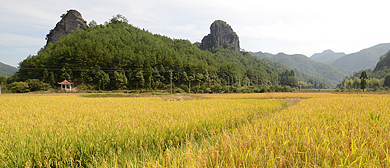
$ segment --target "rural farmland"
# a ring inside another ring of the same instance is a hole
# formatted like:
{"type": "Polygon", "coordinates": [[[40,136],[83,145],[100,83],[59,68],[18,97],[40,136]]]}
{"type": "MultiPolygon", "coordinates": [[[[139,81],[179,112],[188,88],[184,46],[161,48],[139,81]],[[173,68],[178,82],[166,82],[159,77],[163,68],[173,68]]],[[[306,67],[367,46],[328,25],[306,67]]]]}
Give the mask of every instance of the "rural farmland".
{"type": "Polygon", "coordinates": [[[156,96],[144,97],[86,96],[82,94],[6,94],[0,96],[0,167],[6,167],[127,167],[306,167],[335,167],[339,166],[364,167],[386,167],[390,165],[389,149],[390,115],[390,96],[382,94],[343,94],[321,93],[261,93],[257,94],[225,94],[203,95],[194,99],[171,101],[156,96]]]}

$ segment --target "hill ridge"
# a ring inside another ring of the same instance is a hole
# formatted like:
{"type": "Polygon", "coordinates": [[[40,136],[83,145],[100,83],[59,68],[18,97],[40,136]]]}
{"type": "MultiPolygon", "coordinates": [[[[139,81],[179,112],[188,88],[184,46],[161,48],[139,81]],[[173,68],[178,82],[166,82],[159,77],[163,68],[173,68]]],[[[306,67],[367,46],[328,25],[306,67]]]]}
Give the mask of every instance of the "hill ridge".
{"type": "Polygon", "coordinates": [[[390,49],[390,43],[381,43],[374,46],[360,50],[360,51],[354,53],[348,54],[334,61],[331,65],[337,67],[344,68],[353,71],[359,71],[363,69],[373,69],[376,65],[380,59],[381,56],[387,53],[390,49]]]}

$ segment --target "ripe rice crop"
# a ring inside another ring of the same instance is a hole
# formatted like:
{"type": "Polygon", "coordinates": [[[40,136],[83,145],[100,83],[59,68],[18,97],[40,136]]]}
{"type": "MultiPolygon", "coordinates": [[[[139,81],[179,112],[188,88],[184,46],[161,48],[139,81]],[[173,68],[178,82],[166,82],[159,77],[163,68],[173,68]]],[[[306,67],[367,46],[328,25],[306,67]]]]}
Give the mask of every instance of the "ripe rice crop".
{"type": "Polygon", "coordinates": [[[208,99],[181,101],[164,101],[157,97],[144,98],[140,97],[136,98],[127,97],[119,98],[88,98],[72,94],[38,95],[0,95],[0,167],[72,167],[79,166],[88,167],[107,166],[111,167],[120,166],[144,166],[158,163],[159,158],[163,158],[168,151],[180,150],[185,151],[186,144],[191,143],[196,144],[226,132],[232,131],[250,123],[254,120],[270,114],[286,107],[285,101],[245,99],[236,100],[232,99],[208,99]]]}
{"type": "Polygon", "coordinates": [[[333,97],[325,97],[313,98],[300,101],[297,105],[291,106],[281,111],[258,119],[233,131],[223,133],[197,144],[188,143],[185,152],[173,151],[169,155],[181,156],[166,162],[163,157],[158,163],[174,162],[178,165],[197,167],[390,167],[390,98],[386,95],[353,95],[333,95],[333,97]],[[177,153],[184,153],[187,155],[181,155],[177,153]]]}
{"type": "Polygon", "coordinates": [[[33,94],[13,95],[0,95],[0,167],[390,167],[390,114],[390,96],[383,94],[342,94],[320,93],[265,93],[263,94],[233,94],[205,95],[208,99],[202,99],[182,101],[164,101],[157,97],[130,97],[122,96],[89,98],[74,94],[37,95],[33,94]],[[294,105],[290,106],[283,100],[267,100],[265,99],[304,98],[294,105]]]}
{"type": "Polygon", "coordinates": [[[364,97],[368,97],[381,95],[379,96],[386,96],[382,94],[353,94],[347,93],[343,94],[325,93],[303,93],[287,92],[283,93],[279,92],[275,92],[273,93],[251,93],[245,94],[247,93],[221,94],[206,94],[202,97],[208,98],[225,99],[279,99],[294,98],[298,98],[305,99],[309,98],[330,97],[357,97],[355,96],[364,97]]]}

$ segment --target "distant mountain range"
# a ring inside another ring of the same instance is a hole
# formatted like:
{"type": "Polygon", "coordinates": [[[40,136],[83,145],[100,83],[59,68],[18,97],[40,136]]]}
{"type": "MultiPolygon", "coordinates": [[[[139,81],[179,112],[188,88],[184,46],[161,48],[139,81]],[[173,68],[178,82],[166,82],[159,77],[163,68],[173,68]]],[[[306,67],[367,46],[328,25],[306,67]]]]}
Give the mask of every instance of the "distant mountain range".
{"type": "Polygon", "coordinates": [[[344,68],[351,71],[359,71],[363,69],[370,69],[374,68],[377,63],[382,55],[386,54],[390,49],[390,43],[382,43],[384,44],[379,44],[369,48],[361,50],[361,51],[354,53],[346,55],[343,53],[335,53],[331,50],[327,50],[321,53],[317,53],[309,57],[313,60],[324,63],[329,64],[336,67],[344,68]]]}
{"type": "Polygon", "coordinates": [[[342,52],[338,53],[336,53],[331,50],[326,50],[321,53],[317,53],[313,54],[310,58],[315,61],[324,63],[329,64],[333,63],[336,60],[344,56],[346,56],[346,54],[342,52]]]}
{"type": "Polygon", "coordinates": [[[316,77],[311,75],[309,75],[306,73],[296,69],[293,69],[280,62],[274,61],[268,58],[263,58],[262,60],[278,70],[278,71],[283,72],[287,71],[294,70],[295,74],[295,77],[298,78],[299,81],[308,82],[306,83],[315,82],[319,84],[322,83],[324,87],[331,88],[333,87],[333,84],[332,84],[328,81],[320,77],[316,77]]]}
{"type": "Polygon", "coordinates": [[[279,53],[275,55],[268,53],[258,52],[254,53],[252,52],[251,54],[261,59],[267,58],[273,61],[280,62],[292,69],[295,69],[303,72],[307,74],[318,78],[322,80],[330,82],[331,87],[335,87],[344,77],[352,74],[352,71],[343,68],[331,66],[331,65],[315,61],[311,59],[304,55],[298,54],[292,55],[288,55],[284,53],[279,53]]]}
{"type": "Polygon", "coordinates": [[[11,76],[18,71],[18,69],[14,67],[0,62],[0,77],[9,77],[11,76]]]}

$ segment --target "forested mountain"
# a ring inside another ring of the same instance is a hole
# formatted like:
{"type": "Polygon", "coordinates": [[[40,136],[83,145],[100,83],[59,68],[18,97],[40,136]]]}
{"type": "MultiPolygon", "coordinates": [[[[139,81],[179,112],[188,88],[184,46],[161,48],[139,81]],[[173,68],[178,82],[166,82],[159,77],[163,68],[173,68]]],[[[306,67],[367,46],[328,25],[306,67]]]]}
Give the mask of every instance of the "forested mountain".
{"type": "Polygon", "coordinates": [[[7,77],[11,76],[18,71],[18,69],[14,67],[0,62],[0,77],[7,77]]]}
{"type": "Polygon", "coordinates": [[[340,58],[346,55],[345,53],[339,52],[341,53],[336,53],[331,50],[326,50],[321,53],[316,53],[314,54],[309,58],[315,61],[323,63],[330,64],[339,58],[340,58]]]}
{"type": "Polygon", "coordinates": [[[269,58],[263,58],[262,60],[278,70],[279,71],[283,72],[287,70],[288,71],[293,70],[295,73],[295,77],[300,81],[298,85],[301,87],[299,88],[330,88],[335,87],[330,82],[324,79],[310,75],[295,68],[296,69],[293,69],[287,66],[280,62],[273,61],[269,58]],[[319,86],[321,85],[322,87],[319,86]]]}
{"type": "Polygon", "coordinates": [[[352,73],[351,71],[342,68],[334,67],[330,65],[318,62],[315,61],[309,58],[304,55],[297,54],[293,55],[289,55],[282,53],[278,53],[277,55],[273,55],[268,53],[258,52],[254,53],[250,53],[253,55],[261,59],[266,58],[268,58],[274,61],[283,63],[287,66],[292,69],[296,69],[305,73],[309,75],[314,76],[318,78],[323,81],[327,81],[332,85],[330,86],[334,87],[346,76],[352,73]]]}
{"type": "Polygon", "coordinates": [[[72,81],[80,81],[94,89],[100,88],[113,89],[137,89],[141,88],[162,89],[169,87],[171,77],[175,86],[191,86],[190,82],[199,87],[219,88],[225,86],[237,87],[248,86],[279,85],[282,73],[266,63],[246,52],[240,52],[239,50],[217,46],[203,51],[187,40],[173,39],[146,31],[130,25],[124,17],[117,15],[104,25],[91,24],[88,28],[82,28],[70,34],[62,36],[55,44],[49,43],[34,56],[30,56],[19,64],[20,68],[19,72],[11,77],[11,81],[24,81],[28,79],[39,79],[52,85],[65,79],[72,81]]]}
{"type": "Polygon", "coordinates": [[[380,59],[380,56],[384,55],[386,53],[390,50],[390,43],[382,43],[384,44],[379,44],[375,46],[365,49],[355,53],[349,54],[336,60],[332,63],[331,64],[332,66],[344,68],[353,71],[359,71],[363,69],[367,69],[374,68],[377,63],[380,59]]]}

